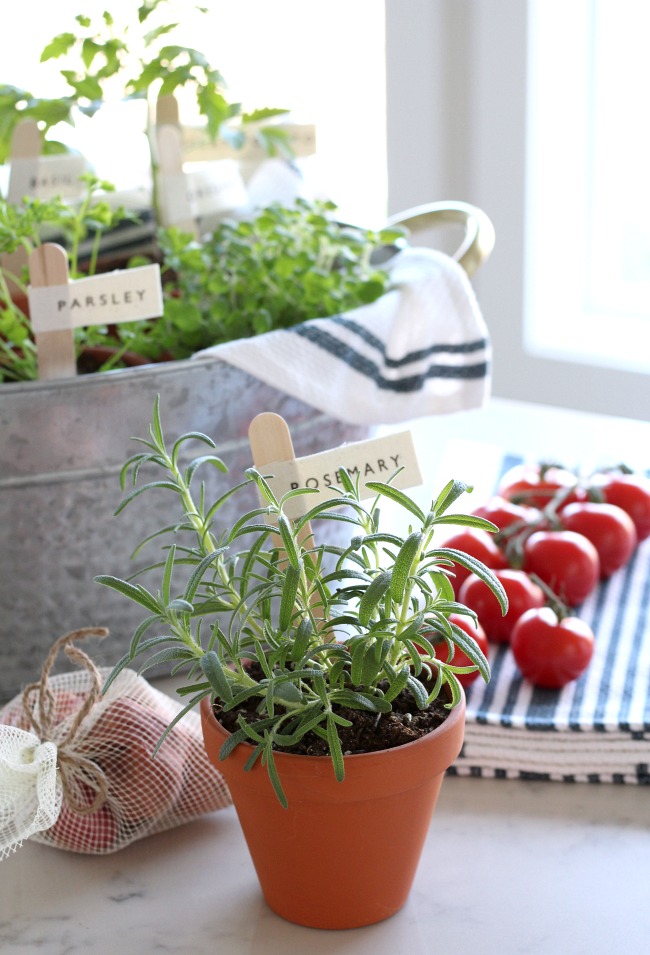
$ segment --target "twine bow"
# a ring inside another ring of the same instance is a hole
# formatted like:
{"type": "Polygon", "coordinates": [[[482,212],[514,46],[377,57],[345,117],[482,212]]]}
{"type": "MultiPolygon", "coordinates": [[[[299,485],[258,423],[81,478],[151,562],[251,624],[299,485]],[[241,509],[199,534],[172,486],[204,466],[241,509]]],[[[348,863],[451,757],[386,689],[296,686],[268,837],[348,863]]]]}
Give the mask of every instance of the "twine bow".
{"type": "Polygon", "coordinates": [[[57,761],[64,796],[68,805],[78,814],[90,814],[100,808],[106,800],[108,793],[108,783],[104,771],[97,763],[85,756],[76,748],[77,734],[82,723],[100,697],[102,684],[100,673],[90,657],[74,644],[90,637],[106,637],[109,631],[102,627],[88,627],[72,631],[58,638],[53,645],[44,665],[40,680],[25,687],[22,695],[24,712],[29,719],[32,727],[42,742],[53,742],[57,748],[57,761]],[[86,669],[90,676],[91,684],[84,700],[63,737],[57,731],[58,725],[54,719],[56,699],[49,684],[49,676],[56,658],[61,649],[73,663],[86,669]],[[95,794],[90,804],[84,796],[84,787],[90,788],[95,794]]]}

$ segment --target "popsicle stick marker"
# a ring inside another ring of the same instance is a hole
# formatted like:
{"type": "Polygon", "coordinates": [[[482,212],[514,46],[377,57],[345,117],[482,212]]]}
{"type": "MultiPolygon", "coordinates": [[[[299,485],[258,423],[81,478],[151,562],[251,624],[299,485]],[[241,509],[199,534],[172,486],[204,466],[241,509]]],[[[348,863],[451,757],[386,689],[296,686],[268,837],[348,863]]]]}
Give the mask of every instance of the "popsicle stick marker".
{"type": "MultiPolygon", "coordinates": [[[[49,380],[72,377],[76,376],[76,359],[73,329],[70,327],[51,330],[34,330],[38,358],[39,380],[49,380]]],[[[47,243],[33,250],[29,259],[30,283],[32,288],[43,288],[53,286],[67,286],[69,278],[67,253],[61,246],[53,243],[47,243]]]]}
{"type": "MultiPolygon", "coordinates": [[[[24,120],[15,127],[12,139],[10,155],[10,172],[7,197],[8,203],[19,204],[24,196],[29,193],[29,179],[36,174],[41,150],[41,134],[35,120],[24,120]]],[[[20,294],[20,289],[11,279],[12,275],[20,278],[24,268],[28,263],[28,255],[26,249],[21,245],[13,253],[3,253],[0,257],[0,261],[3,271],[8,278],[8,287],[12,295],[20,294]]]]}
{"type": "Polygon", "coordinates": [[[156,102],[156,126],[169,125],[180,125],[180,120],[178,103],[175,96],[169,94],[159,96],[156,102]]]}
{"type": "Polygon", "coordinates": [[[16,125],[12,139],[11,153],[11,157],[15,159],[36,158],[40,156],[42,143],[41,134],[38,128],[37,122],[33,120],[24,120],[16,125]]]}
{"type": "Polygon", "coordinates": [[[34,194],[33,182],[37,176],[39,159],[42,151],[42,136],[35,120],[23,120],[16,125],[12,137],[10,157],[10,172],[7,196],[8,202],[13,205],[21,202],[24,196],[34,194]]]}
{"type": "MultiPolygon", "coordinates": [[[[256,416],[249,427],[249,439],[254,465],[263,476],[270,470],[268,466],[281,462],[292,462],[296,460],[290,430],[287,423],[279,414],[264,411],[256,416]]],[[[314,538],[310,522],[306,522],[301,528],[298,534],[298,539],[301,545],[307,547],[313,546],[314,538]]],[[[310,600],[313,616],[317,619],[322,619],[323,614],[318,595],[314,593],[310,600]]]]}
{"type": "MultiPolygon", "coordinates": [[[[280,415],[270,412],[264,412],[257,415],[250,424],[249,431],[249,440],[255,468],[263,475],[268,472],[269,466],[279,462],[291,462],[296,460],[293,444],[288,424],[280,415]]],[[[303,544],[314,537],[308,521],[301,529],[299,537],[303,544]]]]}
{"type": "Polygon", "coordinates": [[[173,226],[199,237],[197,224],[193,216],[187,192],[187,183],[183,167],[182,140],[182,132],[177,120],[173,122],[159,125],[156,129],[156,142],[159,174],[158,181],[161,220],[164,226],[173,226]]]}

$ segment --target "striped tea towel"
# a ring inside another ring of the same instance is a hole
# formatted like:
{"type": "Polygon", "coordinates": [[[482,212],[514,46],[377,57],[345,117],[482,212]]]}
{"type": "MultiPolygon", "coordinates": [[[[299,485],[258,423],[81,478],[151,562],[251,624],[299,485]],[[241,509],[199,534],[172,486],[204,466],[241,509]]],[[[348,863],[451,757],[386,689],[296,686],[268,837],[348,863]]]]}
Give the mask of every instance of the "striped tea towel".
{"type": "MultiPolygon", "coordinates": [[[[509,647],[491,645],[489,657],[492,669],[490,684],[477,680],[468,689],[465,743],[451,774],[549,780],[650,784],[650,538],[639,545],[631,561],[599,586],[575,612],[595,631],[595,653],[587,669],[579,679],[558,690],[537,689],[521,678],[509,647]]],[[[519,460],[510,455],[504,458],[503,470],[519,460]]]]}
{"type": "Polygon", "coordinates": [[[335,317],[317,318],[286,330],[281,330],[204,349],[194,357],[215,356],[245,371],[268,384],[340,420],[355,424],[389,424],[433,414],[480,407],[490,394],[490,349],[487,330],[469,279],[461,266],[452,258],[434,250],[414,248],[401,251],[390,262],[391,290],[375,302],[335,317]]]}

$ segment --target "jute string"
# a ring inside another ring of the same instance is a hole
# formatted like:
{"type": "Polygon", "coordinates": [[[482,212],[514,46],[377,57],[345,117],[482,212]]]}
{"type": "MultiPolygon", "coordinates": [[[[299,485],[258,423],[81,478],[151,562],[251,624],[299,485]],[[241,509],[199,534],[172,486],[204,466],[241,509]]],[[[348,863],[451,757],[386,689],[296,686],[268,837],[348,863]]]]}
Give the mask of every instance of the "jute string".
{"type": "Polygon", "coordinates": [[[42,742],[53,742],[57,748],[57,761],[65,800],[74,811],[81,814],[93,813],[105,803],[108,793],[108,782],[104,772],[97,763],[83,755],[75,748],[77,733],[84,720],[101,696],[102,683],[99,671],[88,655],[74,643],[92,637],[105,638],[108,634],[108,629],[100,627],[88,627],[72,631],[58,638],[53,645],[43,667],[40,680],[25,687],[22,695],[24,712],[29,719],[34,730],[42,742]],[[58,654],[62,649],[70,660],[81,668],[85,668],[90,676],[91,684],[83,702],[63,737],[58,739],[57,724],[54,719],[56,701],[49,682],[50,673],[58,654]],[[83,797],[83,789],[81,783],[95,793],[93,800],[89,803],[83,797]]]}

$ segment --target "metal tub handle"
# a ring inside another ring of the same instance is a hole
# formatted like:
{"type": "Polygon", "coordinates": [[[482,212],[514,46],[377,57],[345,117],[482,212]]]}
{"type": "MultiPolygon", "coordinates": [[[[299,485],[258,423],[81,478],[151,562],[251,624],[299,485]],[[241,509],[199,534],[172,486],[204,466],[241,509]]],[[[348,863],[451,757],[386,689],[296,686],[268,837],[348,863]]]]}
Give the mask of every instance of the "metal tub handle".
{"type": "Polygon", "coordinates": [[[409,233],[409,237],[415,236],[420,232],[443,223],[458,223],[464,227],[465,233],[462,243],[452,256],[465,270],[469,276],[473,275],[481,264],[490,256],[495,243],[495,230],[489,217],[479,208],[461,201],[439,201],[414,207],[389,217],[386,225],[404,227],[409,233]]]}

